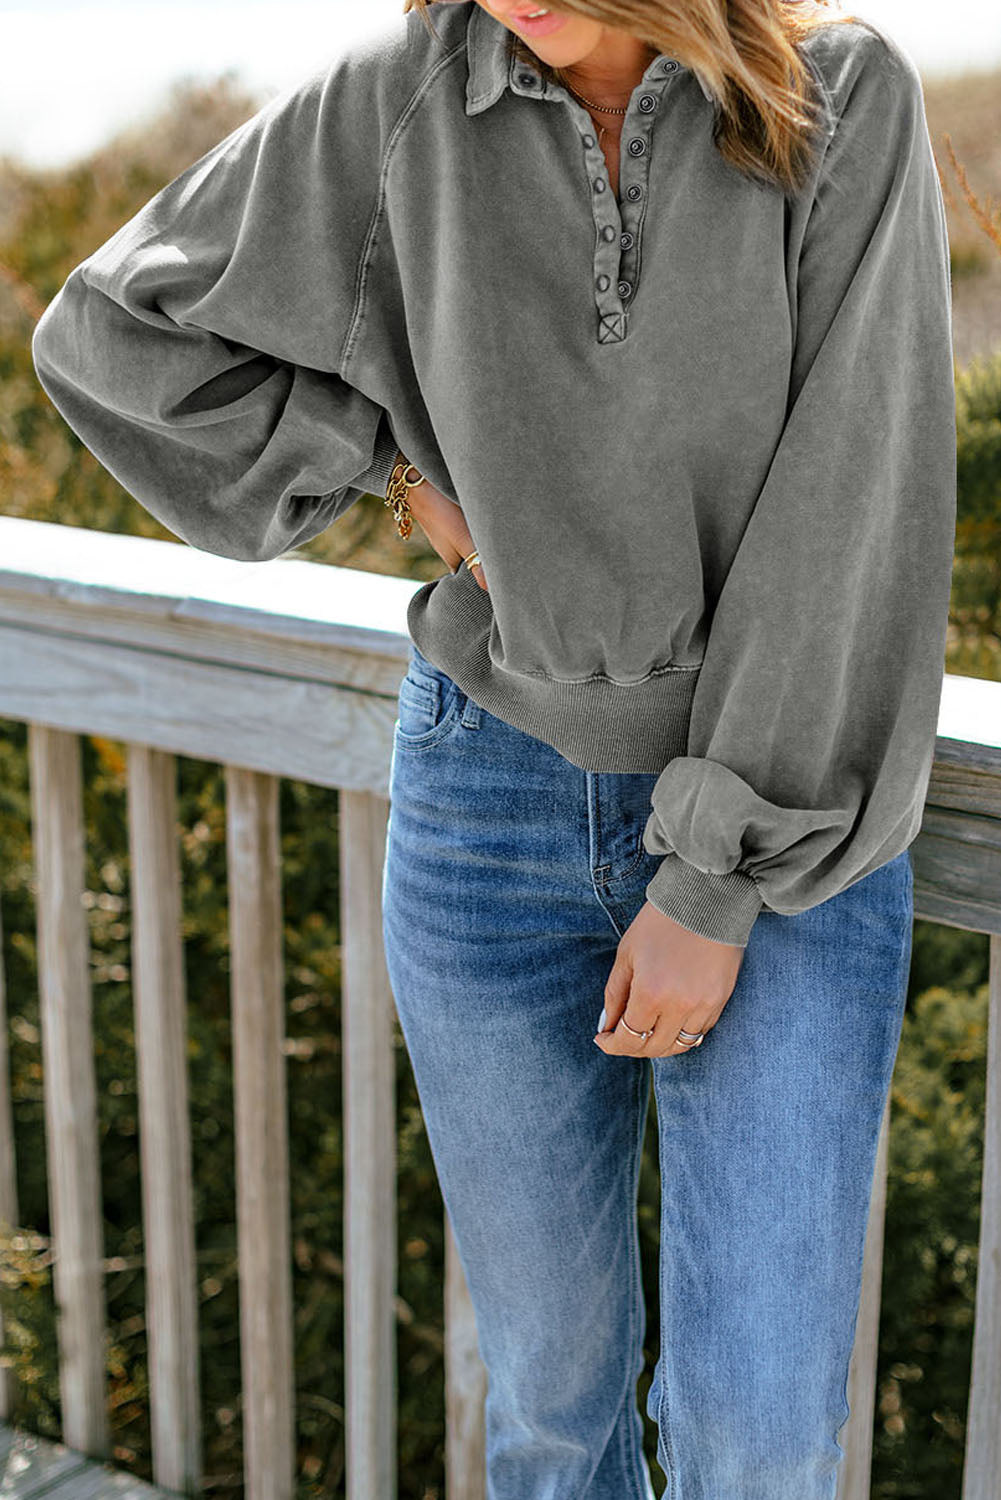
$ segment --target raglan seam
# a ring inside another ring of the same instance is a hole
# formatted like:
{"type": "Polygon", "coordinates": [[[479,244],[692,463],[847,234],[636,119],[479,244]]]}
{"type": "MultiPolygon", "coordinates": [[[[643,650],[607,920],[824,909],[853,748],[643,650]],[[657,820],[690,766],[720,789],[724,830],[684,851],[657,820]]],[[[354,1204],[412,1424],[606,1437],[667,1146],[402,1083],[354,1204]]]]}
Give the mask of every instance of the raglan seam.
{"type": "MultiPolygon", "coordinates": [[[[819,63],[805,51],[802,56],[817,78],[827,104],[828,120],[823,147],[819,155],[814,172],[810,206],[810,218],[816,203],[819,189],[823,180],[829,152],[852,96],[859,74],[855,76],[840,107],[819,63]]],[[[841,26],[854,24],[866,24],[854,21],[835,23],[841,26]]]]}
{"type": "MultiPolygon", "coordinates": [[[[859,83],[864,69],[864,64],[859,66],[848,84],[844,99],[838,108],[820,65],[811,57],[807,61],[817,71],[826,95],[831,104],[832,123],[827,131],[823,150],[814,170],[808,218],[812,219],[821,189],[825,182],[828,159],[833,143],[859,83]]],[[[854,17],[849,21],[838,24],[858,26],[877,38],[883,45],[893,64],[898,65],[900,60],[896,57],[892,38],[888,38],[878,27],[859,17],[854,17]]]]}
{"type": "Polygon", "coordinates": [[[369,268],[377,242],[378,231],[385,209],[385,188],[392,156],[399,142],[417,111],[441,73],[456,57],[466,53],[466,38],[436,63],[419,83],[403,108],[392,129],[382,157],[375,201],[361,251],[355,281],[355,293],[352,312],[345,335],[339,361],[339,373],[344,380],[364,321],[364,304],[369,268]]]}
{"type": "MultiPolygon", "coordinates": [[[[826,144],[833,132],[839,117],[835,106],[833,96],[820,66],[805,48],[798,54],[818,86],[825,107],[826,117],[822,127],[826,144]]],[[[820,155],[821,161],[826,154],[826,145],[820,155]]]]}

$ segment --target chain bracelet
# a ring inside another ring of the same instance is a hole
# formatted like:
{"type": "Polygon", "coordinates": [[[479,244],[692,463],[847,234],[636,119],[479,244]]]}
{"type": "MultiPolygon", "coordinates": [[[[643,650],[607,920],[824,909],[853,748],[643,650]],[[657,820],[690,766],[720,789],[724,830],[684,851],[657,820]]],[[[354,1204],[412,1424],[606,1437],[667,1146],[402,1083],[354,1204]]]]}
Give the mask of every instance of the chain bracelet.
{"type": "Polygon", "coordinates": [[[392,509],[397,528],[398,535],[406,541],[410,536],[412,527],[412,514],[409,503],[408,490],[425,481],[425,477],[414,465],[409,463],[401,456],[400,460],[396,463],[392,471],[384,503],[392,509]],[[411,469],[418,476],[414,479],[408,479],[407,474],[411,469]]]}

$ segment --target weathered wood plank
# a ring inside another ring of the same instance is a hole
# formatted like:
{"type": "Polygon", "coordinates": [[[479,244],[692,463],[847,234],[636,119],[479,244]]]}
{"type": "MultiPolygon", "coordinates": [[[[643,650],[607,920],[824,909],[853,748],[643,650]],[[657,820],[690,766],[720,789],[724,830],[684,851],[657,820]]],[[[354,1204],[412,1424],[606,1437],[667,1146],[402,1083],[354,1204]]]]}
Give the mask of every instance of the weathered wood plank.
{"type": "Polygon", "coordinates": [[[445,1304],[446,1500],[485,1500],[486,1484],[485,1404],[487,1389],[487,1374],[479,1353],[475,1316],[450,1220],[445,1214],[445,1304]]]}
{"type": "Polygon", "coordinates": [[[4,1422],[0,1422],[0,1478],[2,1478],[9,1454],[12,1450],[18,1435],[15,1429],[4,1422]]]}
{"type": "Polygon", "coordinates": [[[980,764],[982,758],[992,756],[996,753],[988,748],[980,756],[977,746],[957,742],[939,737],[936,741],[935,757],[926,794],[926,807],[932,809],[947,808],[966,813],[1001,819],[1001,768],[993,764],[980,764]]]}
{"type": "Polygon", "coordinates": [[[52,1488],[47,1487],[41,1492],[45,1500],[161,1500],[169,1494],[174,1495],[178,1493],[152,1487],[121,1470],[90,1464],[83,1469],[67,1475],[52,1488]]]}
{"type": "Polygon", "coordinates": [[[988,1030],[984,1143],[978,1264],[970,1396],[967,1415],[962,1500],[1001,1500],[1001,936],[995,934],[990,938],[988,1030]]]}
{"type": "Polygon", "coordinates": [[[29,726],[32,827],[37,879],[38,956],[49,1199],[52,1228],[54,1290],[57,1310],[63,1437],[70,1448],[102,1458],[111,1450],[105,1402],[103,1247],[103,1220],[98,1148],[98,1128],[92,1034],[88,927],[84,906],[84,849],[81,752],[78,738],[38,724],[29,726]]]}
{"type": "MultiPolygon", "coordinates": [[[[154,655],[163,654],[235,669],[256,670],[374,693],[388,693],[404,669],[408,642],[391,632],[377,633],[365,628],[346,641],[344,627],[335,639],[301,640],[284,632],[285,618],[276,618],[274,634],[246,631],[242,612],[219,620],[136,612],[111,605],[99,610],[92,598],[70,599],[43,594],[0,591],[0,641],[7,639],[7,630],[29,630],[34,634],[91,642],[92,650],[121,645],[154,655]]],[[[259,625],[269,617],[257,615],[259,625]]]]}
{"type": "Polygon", "coordinates": [[[62,1444],[43,1440],[31,1434],[4,1429],[10,1440],[0,1480],[0,1497],[4,1500],[14,1496],[18,1500],[32,1500],[43,1495],[48,1497],[60,1482],[82,1479],[89,1465],[86,1457],[62,1444]]]}
{"type": "MultiPolygon", "coordinates": [[[[19,1217],[17,1194],[13,1112],[11,1096],[5,973],[3,961],[3,934],[2,903],[0,903],[0,1233],[11,1231],[18,1225],[19,1217]]],[[[0,1366],[0,1420],[10,1415],[15,1393],[14,1372],[0,1366]]],[[[0,1341],[4,1340],[4,1322],[0,1312],[0,1341]]]]}
{"type": "Polygon", "coordinates": [[[24,606],[30,598],[81,604],[101,612],[183,624],[197,623],[227,626],[243,635],[361,649],[368,655],[407,654],[406,608],[416,586],[412,580],[358,569],[314,563],[289,555],[264,563],[235,561],[180,544],[11,517],[0,517],[0,601],[16,596],[24,606]]]}
{"type": "Polygon", "coordinates": [[[876,1389],[883,1252],[887,1190],[890,1107],[892,1103],[888,1097],[882,1118],[877,1147],[863,1257],[862,1282],[854,1345],[850,1362],[847,1392],[850,1414],[839,1436],[845,1455],[838,1472],[837,1500],[869,1500],[876,1389]]]}
{"type": "Polygon", "coordinates": [[[6,1427],[0,1427],[0,1498],[6,1500],[69,1500],[177,1500],[173,1493],[150,1485],[138,1478],[104,1463],[94,1462],[60,1444],[6,1427]]]}
{"type": "Polygon", "coordinates": [[[165,654],[152,654],[120,645],[95,647],[94,642],[14,630],[3,634],[4,671],[0,680],[0,715],[146,744],[162,750],[330,786],[343,786],[386,794],[396,699],[262,671],[236,670],[165,654]]]}
{"type": "Polygon", "coordinates": [[[187,1075],[187,1030],[181,930],[180,866],[176,830],[176,761],[172,756],[141,745],[128,745],[128,792],[133,956],[132,962],[140,1131],[151,1430],[154,1474],[159,1485],[194,1494],[201,1476],[200,1406],[195,1245],[187,1075]]]}
{"type": "Polygon", "coordinates": [[[1001,819],[940,806],[926,805],[921,830],[911,847],[915,877],[914,896],[915,916],[983,932],[1001,933],[1001,819]]]}
{"type": "Polygon", "coordinates": [[[915,872],[914,899],[914,913],[916,918],[977,932],[994,933],[1001,932],[1001,926],[994,905],[965,899],[951,899],[948,894],[937,888],[926,888],[915,872]]]}
{"type": "Polygon", "coordinates": [[[294,1400],[288,1137],[284,1039],[284,994],[277,779],[227,765],[226,780],[234,1090],[236,1129],[237,1210],[246,1500],[291,1500],[295,1485],[294,1400]]]}
{"type": "Polygon", "coordinates": [[[396,1278],[396,1180],[394,1004],[384,960],[381,908],[381,882],[385,853],[388,800],[367,793],[341,792],[339,799],[339,830],[342,955],[342,1042],[344,1137],[345,1338],[347,1498],[353,1500],[396,1495],[396,1335],[394,1301],[396,1278]]]}

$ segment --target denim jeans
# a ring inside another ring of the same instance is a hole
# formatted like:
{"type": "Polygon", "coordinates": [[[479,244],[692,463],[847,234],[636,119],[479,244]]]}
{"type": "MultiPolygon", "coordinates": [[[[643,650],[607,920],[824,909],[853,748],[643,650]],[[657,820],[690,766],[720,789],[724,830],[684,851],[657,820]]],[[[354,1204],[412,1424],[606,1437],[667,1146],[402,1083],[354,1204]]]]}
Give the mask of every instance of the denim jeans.
{"type": "Polygon", "coordinates": [[[618,940],[639,911],[658,860],[641,846],[654,774],[586,772],[544,743],[484,711],[412,644],[395,730],[382,901],[386,959],[436,1170],[470,1292],[485,1369],[488,1500],[652,1500],[637,1394],[646,1323],[638,1240],[637,1183],[652,1078],[660,1166],[659,1356],[647,1402],[669,1500],[833,1500],[861,1280],[862,1256],[879,1129],[899,1041],[911,954],[912,870],[909,849],[823,903],[794,916],[763,909],[753,926],[733,995],[701,1046],[663,1059],[607,1056],[592,1042],[618,940]]]}

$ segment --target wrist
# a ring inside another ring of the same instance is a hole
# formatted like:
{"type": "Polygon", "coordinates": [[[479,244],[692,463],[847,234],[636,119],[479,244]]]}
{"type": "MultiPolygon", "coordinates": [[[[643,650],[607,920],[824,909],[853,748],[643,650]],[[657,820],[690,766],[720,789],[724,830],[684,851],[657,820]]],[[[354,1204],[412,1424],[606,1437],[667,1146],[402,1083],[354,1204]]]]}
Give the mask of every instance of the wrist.
{"type": "Polygon", "coordinates": [[[407,491],[408,500],[412,511],[416,516],[420,509],[422,502],[429,492],[430,482],[418,467],[409,460],[406,454],[400,451],[397,456],[396,463],[403,465],[401,473],[410,476],[412,470],[414,475],[421,475],[417,483],[408,486],[407,491]]]}
{"type": "Polygon", "coordinates": [[[646,899],[660,911],[694,932],[717,941],[742,947],[746,946],[754,922],[764,903],[752,876],[735,869],[725,873],[706,872],[682,859],[675,853],[669,853],[663,860],[646,887],[646,899]]]}
{"type": "Polygon", "coordinates": [[[397,533],[404,541],[410,537],[413,518],[420,519],[420,492],[426,492],[427,480],[417,466],[411,463],[401,449],[397,451],[387,484],[385,503],[392,510],[396,523],[397,533]],[[409,477],[411,470],[417,476],[414,480],[409,477]]]}

